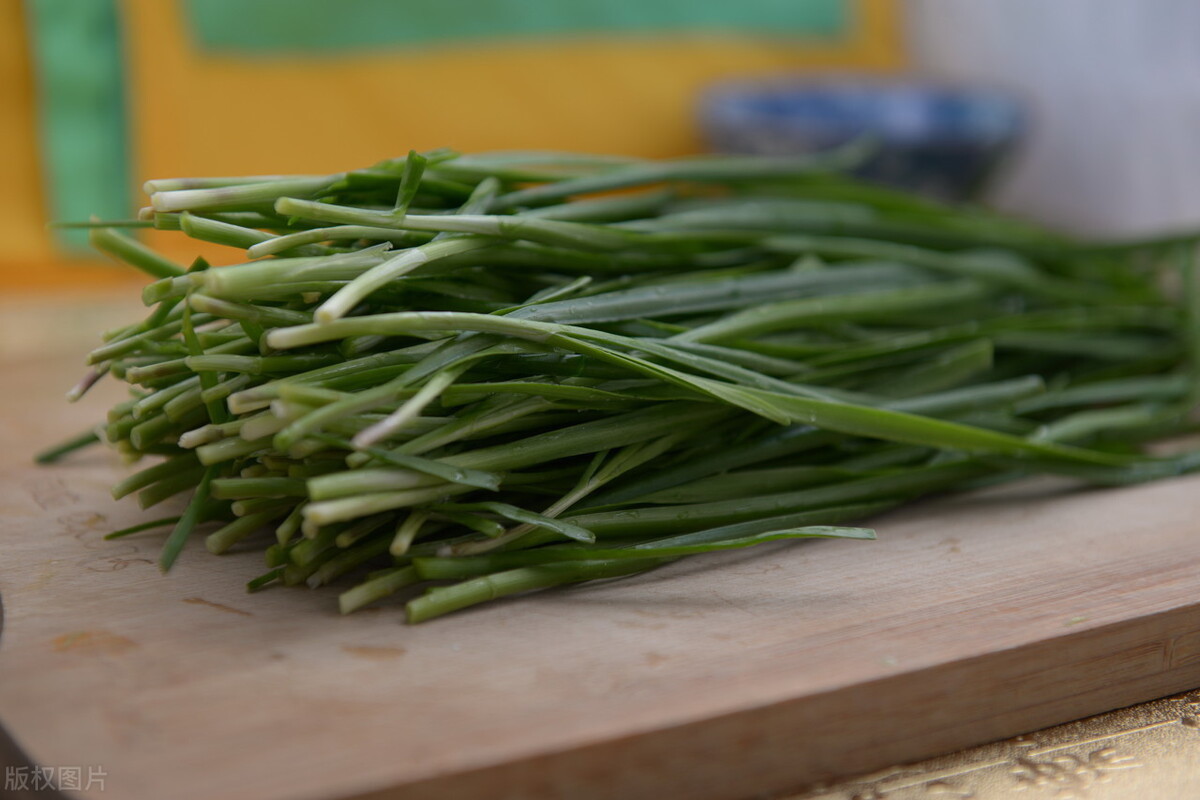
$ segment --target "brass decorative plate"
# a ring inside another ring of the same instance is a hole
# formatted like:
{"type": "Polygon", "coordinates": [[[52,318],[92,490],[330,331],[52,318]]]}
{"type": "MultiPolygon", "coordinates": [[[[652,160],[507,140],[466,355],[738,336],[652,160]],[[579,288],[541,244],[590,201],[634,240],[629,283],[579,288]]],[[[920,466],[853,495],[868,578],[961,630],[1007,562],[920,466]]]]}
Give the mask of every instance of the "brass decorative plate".
{"type": "Polygon", "coordinates": [[[780,800],[1007,800],[1011,798],[1058,800],[1177,800],[1200,797],[1200,690],[1196,690],[913,764],[897,766],[831,785],[818,786],[780,800]]]}

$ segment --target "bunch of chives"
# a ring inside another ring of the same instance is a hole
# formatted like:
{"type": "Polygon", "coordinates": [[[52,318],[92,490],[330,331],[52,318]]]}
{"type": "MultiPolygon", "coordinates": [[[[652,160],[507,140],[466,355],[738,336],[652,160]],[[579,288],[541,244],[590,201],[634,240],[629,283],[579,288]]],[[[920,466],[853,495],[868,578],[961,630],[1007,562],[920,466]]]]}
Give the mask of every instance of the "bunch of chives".
{"type": "Polygon", "coordinates": [[[343,613],[404,591],[408,621],[416,622],[500,597],[565,584],[637,574],[692,554],[809,537],[874,538],[872,530],[847,525],[924,495],[1050,472],[1105,486],[1174,476],[1200,467],[1200,453],[1146,456],[1145,443],[1188,432],[1200,384],[1200,289],[1187,238],[1116,245],[1080,243],[979,209],[949,207],[851,180],[841,173],[852,153],[783,159],[712,157],[659,161],[552,153],[460,154],[441,149],[334,175],[157,180],[145,185],[151,202],[134,221],[90,223],[93,246],[148,274],[145,320],[105,333],[72,400],[107,374],[130,384],[130,399],[110,409],[106,423],[44,454],[46,462],[101,439],[144,466],[113,487],[148,508],[187,494],[183,512],[112,534],[169,528],[160,563],[167,570],[195,532],[213,553],[263,546],[268,570],[248,586],[343,583],[343,613]],[[246,251],[240,264],[211,268],[200,258],[186,268],[147,248],[122,229],[151,226],[246,251]]]}

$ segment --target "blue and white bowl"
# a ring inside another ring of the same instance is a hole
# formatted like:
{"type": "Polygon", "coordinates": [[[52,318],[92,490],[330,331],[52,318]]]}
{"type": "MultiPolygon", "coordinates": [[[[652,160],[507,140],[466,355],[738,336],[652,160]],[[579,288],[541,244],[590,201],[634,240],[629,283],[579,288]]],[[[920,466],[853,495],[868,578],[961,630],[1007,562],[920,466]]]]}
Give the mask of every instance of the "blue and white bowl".
{"type": "Polygon", "coordinates": [[[871,153],[854,173],[863,178],[949,200],[975,198],[998,165],[1012,152],[1026,126],[1021,104],[1008,95],[991,90],[883,80],[779,77],[724,83],[705,91],[699,105],[699,123],[710,147],[718,152],[773,155],[797,154],[825,150],[866,135],[875,143],[871,153]]]}

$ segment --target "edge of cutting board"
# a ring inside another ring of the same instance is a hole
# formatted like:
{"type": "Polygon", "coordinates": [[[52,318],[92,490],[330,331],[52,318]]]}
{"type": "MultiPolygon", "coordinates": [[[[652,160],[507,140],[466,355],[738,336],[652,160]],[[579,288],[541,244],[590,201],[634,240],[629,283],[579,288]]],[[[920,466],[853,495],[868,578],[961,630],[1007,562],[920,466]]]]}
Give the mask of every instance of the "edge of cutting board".
{"type": "Polygon", "coordinates": [[[762,797],[849,775],[865,773],[1004,738],[1183,691],[1200,685],[1200,608],[1197,604],[974,658],[896,675],[859,685],[524,760],[355,795],[352,800],[452,800],[487,796],[495,800],[550,796],[580,800],[661,798],[663,786],[671,786],[674,796],[693,798],[762,797]],[[1019,706],[997,701],[997,693],[1020,696],[1019,706]],[[844,749],[821,745],[829,739],[856,744],[844,749]],[[1062,683],[1071,683],[1070,694],[1062,694],[1062,683]],[[741,766],[730,771],[730,760],[741,766]]]}

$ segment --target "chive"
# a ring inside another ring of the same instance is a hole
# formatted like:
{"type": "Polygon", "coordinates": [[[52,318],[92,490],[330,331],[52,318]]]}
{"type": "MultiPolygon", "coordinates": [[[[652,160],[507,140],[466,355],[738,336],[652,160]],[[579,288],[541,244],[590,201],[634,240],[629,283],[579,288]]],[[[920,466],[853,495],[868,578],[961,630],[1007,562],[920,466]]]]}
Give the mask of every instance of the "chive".
{"type": "Polygon", "coordinates": [[[479,502],[463,504],[442,504],[431,507],[443,515],[464,510],[468,512],[479,511],[491,512],[506,519],[557,533],[569,539],[590,543],[595,541],[595,534],[586,528],[571,522],[535,513],[506,503],[490,502],[479,502]]]}
{"type": "Polygon", "coordinates": [[[237,518],[207,536],[205,542],[207,550],[214,554],[222,554],[235,544],[263,527],[278,515],[277,510],[268,510],[237,518]]]}
{"type": "Polygon", "coordinates": [[[485,238],[466,238],[431,242],[405,251],[377,265],[357,276],[348,284],[340,289],[316,310],[317,321],[326,322],[345,316],[356,305],[376,290],[390,282],[440,259],[488,247],[493,241],[485,238]]]}
{"type": "Polygon", "coordinates": [[[217,467],[208,467],[204,471],[196,490],[187,507],[164,544],[159,561],[160,568],[164,572],[168,571],[177,559],[200,517],[201,511],[208,498],[210,484],[217,472],[217,467]]]}
{"type": "Polygon", "coordinates": [[[277,567],[253,579],[247,583],[246,588],[248,592],[253,593],[261,590],[270,584],[282,578],[284,571],[284,567],[277,567]]]}
{"type": "Polygon", "coordinates": [[[34,456],[35,462],[41,464],[49,464],[57,462],[66,455],[100,441],[99,433],[92,429],[65,440],[59,444],[41,451],[34,456]]]}
{"type": "Polygon", "coordinates": [[[90,231],[89,242],[96,249],[112,256],[136,268],[153,277],[161,279],[182,276],[184,272],[183,268],[163,257],[131,238],[112,229],[96,228],[90,231]]]}
{"type": "Polygon", "coordinates": [[[349,441],[335,436],[320,434],[311,437],[336,447],[363,452],[382,462],[452,482],[485,489],[498,490],[502,476],[486,471],[448,465],[440,461],[374,447],[357,447],[349,441]]]}
{"type": "Polygon", "coordinates": [[[383,574],[376,576],[341,594],[339,598],[339,606],[341,613],[346,614],[391,595],[403,588],[421,582],[414,567],[402,567],[387,571],[383,574]]]}
{"type": "Polygon", "coordinates": [[[305,497],[304,481],[298,479],[274,477],[248,478],[218,478],[211,481],[212,496],[218,499],[234,499],[268,497],[305,497]]]}
{"type": "Polygon", "coordinates": [[[378,536],[356,546],[348,546],[342,551],[323,563],[308,579],[307,584],[313,588],[324,585],[349,572],[386,552],[390,543],[390,538],[378,536]]]}
{"type": "Polygon", "coordinates": [[[181,520],[181,516],[172,516],[156,520],[136,524],[112,532],[103,537],[107,540],[122,538],[129,535],[170,525],[175,525],[181,520]]]}
{"type": "Polygon", "coordinates": [[[167,476],[139,491],[137,497],[139,505],[142,509],[147,509],[195,486],[206,472],[203,466],[196,465],[183,471],[173,471],[167,476]]]}
{"type": "Polygon", "coordinates": [[[556,563],[598,560],[629,560],[670,558],[729,549],[738,549],[772,541],[805,538],[836,538],[875,539],[873,530],[832,526],[810,526],[806,527],[767,531],[755,535],[691,543],[681,536],[670,540],[644,542],[634,547],[615,548],[545,547],[528,550],[504,552],[486,556],[443,558],[416,558],[413,563],[420,577],[427,580],[463,578],[525,566],[556,563]]]}
{"type": "Polygon", "coordinates": [[[712,181],[789,178],[856,162],[860,157],[855,145],[842,150],[816,156],[784,158],[730,157],[700,157],[619,167],[596,175],[549,183],[543,186],[520,190],[498,198],[494,205],[501,208],[523,205],[531,205],[578,195],[674,180],[705,182],[712,181]]]}
{"type": "Polygon", "coordinates": [[[45,464],[104,437],[128,460],[157,457],[112,488],[149,506],[192,491],[182,515],[131,525],[113,538],[172,525],[160,562],[169,568],[198,522],[213,522],[206,548],[224,552],[260,529],[275,531],[264,551],[269,570],[246,586],[346,583],[338,602],[344,613],[430,581],[460,580],[406,599],[407,618],[414,623],[501,597],[578,582],[631,575],[695,554],[819,536],[866,539],[862,519],[916,498],[1049,472],[1098,486],[1137,483],[1200,470],[1197,451],[1156,458],[1149,444],[1198,429],[1189,414],[1200,396],[1200,287],[1191,234],[1123,244],[1081,242],[977,208],[959,208],[860,183],[840,173],[864,154],[862,141],[836,152],[801,158],[714,156],[661,161],[575,154],[418,152],[339,174],[165,179],[147,183],[151,204],[132,221],[82,223],[96,247],[152,277],[141,298],[152,309],[143,320],[104,333],[71,400],[109,373],[132,392],[99,426],[37,456],[45,464]],[[243,252],[214,269],[200,258],[186,271],[124,232],[148,226],[243,252]]]}
{"type": "Polygon", "coordinates": [[[407,619],[411,623],[417,623],[474,605],[510,595],[572,583],[633,575],[659,565],[662,560],[583,561],[518,568],[468,580],[452,586],[431,589],[424,595],[408,602],[406,606],[407,619]]]}
{"type": "Polygon", "coordinates": [[[183,471],[193,471],[200,466],[195,457],[189,454],[166,460],[128,476],[120,481],[112,487],[111,492],[114,499],[118,499],[183,471]]]}
{"type": "Polygon", "coordinates": [[[164,212],[207,209],[240,209],[253,207],[285,195],[310,194],[318,193],[333,181],[328,177],[304,177],[300,178],[283,178],[206,188],[163,189],[161,184],[155,185],[151,200],[153,208],[157,211],[164,212]]]}

